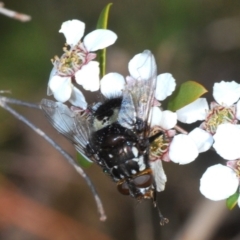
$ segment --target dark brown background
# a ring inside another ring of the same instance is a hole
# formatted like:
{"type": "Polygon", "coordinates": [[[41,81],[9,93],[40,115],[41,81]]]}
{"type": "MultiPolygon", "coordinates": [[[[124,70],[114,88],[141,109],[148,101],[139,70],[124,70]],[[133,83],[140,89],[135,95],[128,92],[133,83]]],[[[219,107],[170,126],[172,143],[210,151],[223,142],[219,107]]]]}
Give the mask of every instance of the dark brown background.
{"type": "MultiPolygon", "coordinates": [[[[170,219],[170,223],[164,227],[160,227],[157,213],[150,201],[137,204],[136,200],[120,195],[115,186],[101,171],[96,165],[86,170],[94,183],[103,201],[108,218],[105,223],[100,222],[94,200],[86,184],[56,151],[28,128],[0,108],[0,169],[1,173],[0,204],[0,239],[6,240],[71,239],[100,239],[150,240],[154,239],[209,240],[233,240],[240,239],[239,223],[240,213],[238,207],[230,212],[225,207],[224,201],[214,202],[205,199],[199,192],[199,179],[207,167],[223,161],[212,152],[203,154],[194,163],[184,166],[169,163],[164,165],[168,180],[165,191],[159,195],[159,204],[164,215],[170,219]]],[[[208,97],[210,102],[213,82],[224,80],[235,80],[239,83],[240,75],[240,2],[236,0],[207,0],[183,1],[169,0],[158,1],[152,0],[115,0],[111,9],[109,27],[119,35],[115,45],[108,49],[108,71],[117,71],[126,76],[128,62],[133,55],[149,48],[157,58],[158,73],[171,72],[179,83],[188,80],[197,80],[209,89],[208,97]]],[[[36,103],[46,96],[46,88],[51,67],[50,59],[55,55],[61,55],[64,42],[64,38],[58,31],[63,21],[76,18],[85,22],[87,26],[86,32],[92,31],[95,27],[100,11],[109,2],[105,0],[22,0],[17,1],[11,0],[5,2],[7,8],[13,9],[32,15],[32,22],[22,23],[0,15],[0,90],[12,90],[12,97],[36,103]]],[[[15,108],[45,131],[74,156],[74,148],[62,137],[55,132],[45,119],[42,113],[32,109],[15,108]]]]}

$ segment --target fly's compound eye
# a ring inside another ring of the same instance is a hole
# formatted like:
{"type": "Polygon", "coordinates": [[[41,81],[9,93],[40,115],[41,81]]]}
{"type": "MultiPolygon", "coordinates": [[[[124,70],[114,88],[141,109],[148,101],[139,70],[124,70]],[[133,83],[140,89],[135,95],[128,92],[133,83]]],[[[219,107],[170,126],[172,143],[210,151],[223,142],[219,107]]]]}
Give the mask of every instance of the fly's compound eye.
{"type": "MultiPolygon", "coordinates": [[[[133,177],[132,178],[132,182],[136,187],[141,189],[142,188],[147,188],[151,186],[153,182],[153,178],[151,173],[147,173],[143,172],[144,173],[137,173],[139,174],[133,177]]],[[[123,179],[118,182],[117,187],[120,193],[122,193],[124,195],[129,195],[130,193],[128,184],[126,180],[127,179],[123,179]]]]}
{"type": "Polygon", "coordinates": [[[130,194],[128,185],[125,179],[124,181],[123,181],[120,183],[118,183],[117,187],[120,193],[124,195],[129,195],[130,194]]]}
{"type": "Polygon", "coordinates": [[[137,187],[141,188],[145,188],[149,187],[152,183],[153,181],[152,176],[151,174],[148,174],[144,175],[138,176],[133,179],[133,181],[137,187]]]}

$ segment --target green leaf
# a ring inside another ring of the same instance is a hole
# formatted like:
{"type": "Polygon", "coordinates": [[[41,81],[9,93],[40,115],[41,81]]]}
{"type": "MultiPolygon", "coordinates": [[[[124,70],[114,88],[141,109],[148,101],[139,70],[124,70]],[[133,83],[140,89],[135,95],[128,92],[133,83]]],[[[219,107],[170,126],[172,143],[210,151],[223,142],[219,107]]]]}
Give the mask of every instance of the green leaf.
{"type": "Polygon", "coordinates": [[[180,85],[175,91],[170,98],[169,102],[168,103],[168,110],[175,111],[191,103],[197,99],[202,95],[208,91],[200,84],[194,81],[187,81],[180,85]]]}
{"type": "Polygon", "coordinates": [[[110,8],[112,5],[112,3],[109,3],[102,11],[99,17],[97,24],[97,29],[107,29],[108,17],[110,8]]]}
{"type": "MultiPolygon", "coordinates": [[[[112,4],[113,3],[109,3],[102,11],[99,17],[97,24],[97,29],[107,29],[108,19],[110,8],[112,4]]],[[[100,78],[102,78],[106,73],[106,49],[103,49],[98,51],[98,60],[100,64],[100,78]]]]}
{"type": "Polygon", "coordinates": [[[239,196],[239,192],[237,192],[231,196],[226,200],[226,204],[228,209],[231,210],[235,207],[238,201],[239,196]]]}
{"type": "Polygon", "coordinates": [[[83,157],[80,153],[77,153],[77,163],[82,167],[86,168],[90,167],[93,163],[88,161],[88,160],[83,157]]]}

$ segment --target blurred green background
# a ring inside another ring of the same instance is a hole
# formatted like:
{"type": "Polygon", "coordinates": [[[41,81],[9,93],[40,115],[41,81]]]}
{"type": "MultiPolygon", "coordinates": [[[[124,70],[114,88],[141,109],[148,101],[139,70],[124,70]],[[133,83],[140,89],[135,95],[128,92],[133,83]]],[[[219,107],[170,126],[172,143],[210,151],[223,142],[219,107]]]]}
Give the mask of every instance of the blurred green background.
{"type": "MultiPolygon", "coordinates": [[[[94,201],[85,183],[50,146],[2,109],[0,109],[0,171],[19,188],[29,198],[51,209],[58,211],[84,226],[79,235],[71,235],[71,230],[57,225],[57,218],[53,221],[38,223],[40,217],[37,212],[32,211],[33,217],[32,224],[36,223],[36,228],[25,228],[12,220],[6,223],[1,214],[1,200],[0,204],[0,239],[97,239],[127,239],[146,240],[156,239],[213,240],[240,239],[238,223],[240,219],[238,207],[229,213],[225,208],[224,202],[213,203],[205,200],[198,191],[200,177],[208,166],[222,161],[214,153],[202,154],[199,160],[186,166],[179,166],[172,164],[165,164],[164,166],[168,179],[166,190],[160,194],[159,202],[162,211],[171,221],[166,227],[160,227],[156,209],[153,209],[150,202],[137,204],[134,200],[120,195],[116,190],[114,184],[102,174],[100,169],[96,165],[87,170],[101,195],[108,217],[107,223],[99,222],[94,201]],[[44,232],[55,230],[56,237],[45,237],[35,229],[40,229],[44,232]],[[96,236],[90,237],[91,231],[97,231],[96,236]],[[58,235],[64,229],[67,235],[58,235]],[[199,220],[194,226],[195,218],[199,220]],[[45,226],[51,226],[46,231],[45,226]],[[206,236],[202,236],[205,231],[206,236]]],[[[206,86],[209,91],[207,95],[210,102],[213,83],[222,80],[240,81],[240,1],[236,0],[181,0],[114,0],[110,13],[109,28],[118,34],[118,41],[108,49],[107,72],[114,71],[126,75],[128,62],[132,56],[149,48],[155,55],[158,66],[158,73],[171,72],[179,83],[188,80],[195,80],[206,86]]],[[[12,97],[31,102],[37,102],[46,97],[46,90],[49,74],[52,68],[50,60],[54,55],[61,55],[65,40],[63,35],[58,32],[63,21],[74,19],[80,19],[86,23],[86,33],[94,30],[100,11],[110,2],[103,0],[22,0],[16,1],[10,0],[5,2],[6,8],[31,15],[32,21],[24,23],[0,15],[0,90],[12,90],[12,97]]],[[[18,111],[25,115],[52,136],[74,156],[75,152],[72,146],[52,129],[39,111],[17,107],[18,111]]],[[[20,222],[23,215],[19,214],[20,222]]]]}

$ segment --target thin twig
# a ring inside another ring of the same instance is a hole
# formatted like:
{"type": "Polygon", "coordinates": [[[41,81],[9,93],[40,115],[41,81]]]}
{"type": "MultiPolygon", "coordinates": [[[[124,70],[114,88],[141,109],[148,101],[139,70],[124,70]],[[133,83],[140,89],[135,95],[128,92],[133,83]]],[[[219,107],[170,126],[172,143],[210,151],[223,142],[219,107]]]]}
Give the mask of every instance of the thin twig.
{"type": "MultiPolygon", "coordinates": [[[[8,93],[6,94],[11,94],[11,90],[0,90],[0,93],[3,94],[8,93]]],[[[1,4],[1,1],[0,3],[1,4]]],[[[1,5],[0,6],[1,8],[1,5]]]]}
{"type": "Polygon", "coordinates": [[[29,21],[31,20],[31,16],[21,13],[19,13],[15,11],[8,9],[4,8],[4,5],[1,1],[0,4],[0,14],[2,14],[8,17],[13,18],[20,21],[24,22],[29,21]]]}
{"type": "MultiPolygon", "coordinates": [[[[93,184],[88,176],[81,167],[77,165],[72,157],[65,151],[53,140],[40,129],[33,124],[29,121],[23,116],[10,107],[7,103],[9,99],[5,97],[0,96],[0,106],[9,112],[15,117],[19,120],[26,124],[28,126],[35,132],[42,137],[51,145],[65,157],[66,159],[84,179],[88,185],[91,190],[96,202],[98,211],[99,211],[100,215],[100,220],[102,221],[106,220],[106,217],[104,209],[100,198],[93,184]]],[[[22,101],[18,101],[14,100],[13,102],[19,104],[19,102],[23,103],[22,101]]],[[[26,104],[20,104],[25,106],[29,106],[32,104],[27,104],[24,102],[26,104]]]]}
{"type": "Polygon", "coordinates": [[[35,104],[19,100],[12,98],[1,96],[0,97],[1,101],[5,102],[6,103],[14,104],[27,107],[33,108],[40,109],[40,108],[39,104],[35,104]]]}
{"type": "Polygon", "coordinates": [[[175,125],[174,129],[183,134],[186,134],[187,136],[188,132],[179,126],[177,125],[175,125]]]}

